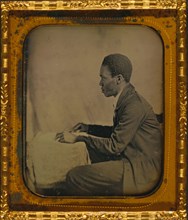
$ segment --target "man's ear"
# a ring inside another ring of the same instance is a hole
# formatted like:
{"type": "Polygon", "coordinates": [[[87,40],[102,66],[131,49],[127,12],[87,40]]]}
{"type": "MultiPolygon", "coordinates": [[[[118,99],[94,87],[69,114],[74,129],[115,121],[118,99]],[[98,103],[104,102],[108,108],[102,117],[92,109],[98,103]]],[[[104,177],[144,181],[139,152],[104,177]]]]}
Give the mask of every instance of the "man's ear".
{"type": "Polygon", "coordinates": [[[120,74],[118,75],[117,76],[117,84],[119,84],[123,81],[121,80],[124,80],[122,75],[120,74]]]}

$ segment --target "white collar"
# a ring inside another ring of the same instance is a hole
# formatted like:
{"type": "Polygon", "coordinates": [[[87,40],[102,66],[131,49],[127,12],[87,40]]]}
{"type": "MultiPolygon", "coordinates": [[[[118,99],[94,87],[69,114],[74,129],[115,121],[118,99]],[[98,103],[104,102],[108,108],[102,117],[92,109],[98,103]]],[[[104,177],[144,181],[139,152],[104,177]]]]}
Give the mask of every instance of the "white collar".
{"type": "Polygon", "coordinates": [[[123,90],[123,87],[119,92],[114,98],[113,105],[114,110],[115,109],[119,98],[123,90]]]}

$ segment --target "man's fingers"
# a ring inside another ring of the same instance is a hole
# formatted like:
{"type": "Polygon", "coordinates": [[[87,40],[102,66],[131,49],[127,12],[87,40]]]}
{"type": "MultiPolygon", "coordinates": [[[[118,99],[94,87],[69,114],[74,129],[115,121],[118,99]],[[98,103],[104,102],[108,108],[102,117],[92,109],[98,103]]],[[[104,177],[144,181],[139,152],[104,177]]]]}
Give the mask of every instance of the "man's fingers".
{"type": "Polygon", "coordinates": [[[63,133],[61,132],[62,133],[57,133],[55,139],[56,140],[62,137],[63,137],[63,133]]]}
{"type": "Polygon", "coordinates": [[[81,123],[79,123],[75,125],[72,129],[72,131],[76,131],[81,129],[81,123]]]}
{"type": "Polygon", "coordinates": [[[58,141],[58,142],[63,143],[64,142],[64,138],[60,138],[58,141]]]}
{"type": "Polygon", "coordinates": [[[56,139],[56,140],[61,143],[65,142],[64,141],[64,137],[62,136],[56,139]]]}

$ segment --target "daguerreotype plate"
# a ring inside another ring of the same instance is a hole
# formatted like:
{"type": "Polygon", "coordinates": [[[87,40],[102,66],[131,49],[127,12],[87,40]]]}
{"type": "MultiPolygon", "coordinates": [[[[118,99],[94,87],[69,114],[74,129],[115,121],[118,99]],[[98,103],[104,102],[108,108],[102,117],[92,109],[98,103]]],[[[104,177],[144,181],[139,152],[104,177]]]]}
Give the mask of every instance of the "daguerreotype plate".
{"type": "Polygon", "coordinates": [[[187,130],[186,42],[186,0],[180,0],[90,0],[66,1],[1,1],[1,107],[1,219],[55,220],[84,219],[93,220],[118,219],[139,220],[164,219],[187,219],[186,204],[186,146],[187,130]]]}

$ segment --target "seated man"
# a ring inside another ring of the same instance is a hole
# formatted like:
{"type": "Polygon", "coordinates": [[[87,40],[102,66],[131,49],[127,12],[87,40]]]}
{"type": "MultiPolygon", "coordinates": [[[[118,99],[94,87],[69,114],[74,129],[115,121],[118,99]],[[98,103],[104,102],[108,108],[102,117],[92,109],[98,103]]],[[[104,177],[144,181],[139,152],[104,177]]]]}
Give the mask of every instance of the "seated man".
{"type": "Polygon", "coordinates": [[[126,56],[119,54],[112,54],[104,58],[100,71],[100,75],[101,79],[99,84],[103,93],[107,97],[114,96],[116,100],[113,122],[113,126],[89,125],[80,123],[73,127],[71,131],[58,133],[55,138],[60,142],[65,143],[85,142],[89,153],[92,164],[88,165],[79,166],[69,171],[66,178],[67,190],[70,190],[70,195],[90,196],[111,195],[139,195],[151,192],[159,183],[162,173],[163,144],[160,126],[154,113],[151,107],[144,98],[137,93],[130,81],[132,70],[132,65],[130,61],[126,56]],[[72,131],[77,131],[86,132],[88,136],[73,133],[72,131]]]}

